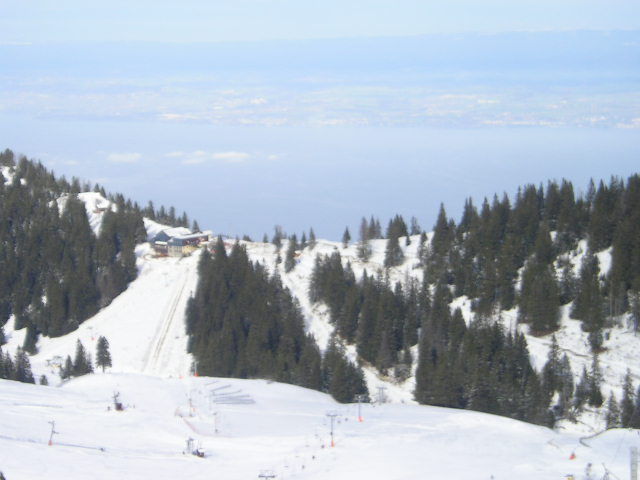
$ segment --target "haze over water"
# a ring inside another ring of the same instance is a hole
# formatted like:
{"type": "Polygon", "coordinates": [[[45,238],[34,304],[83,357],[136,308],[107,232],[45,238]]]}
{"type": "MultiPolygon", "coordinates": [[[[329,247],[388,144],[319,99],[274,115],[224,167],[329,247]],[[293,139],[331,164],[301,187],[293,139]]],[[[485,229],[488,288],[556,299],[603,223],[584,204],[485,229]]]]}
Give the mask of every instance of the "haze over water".
{"type": "MultiPolygon", "coordinates": [[[[599,2],[582,2],[579,16],[565,8],[546,24],[533,2],[523,2],[520,12],[529,12],[528,25],[511,6],[492,13],[499,1],[486,2],[486,15],[468,2],[455,2],[450,12],[430,6],[430,30],[420,30],[420,16],[428,12],[416,3],[402,0],[395,14],[376,2],[353,31],[328,11],[338,7],[329,2],[323,12],[282,2],[242,1],[242,6],[253,8],[248,14],[221,2],[216,13],[202,2],[191,2],[195,13],[179,12],[163,2],[130,8],[127,25],[138,18],[140,29],[116,31],[108,28],[116,19],[78,5],[79,19],[68,18],[50,2],[34,2],[33,7],[1,6],[0,71],[0,145],[37,158],[57,172],[99,182],[110,191],[119,191],[145,205],[148,200],[185,210],[205,227],[233,235],[246,233],[258,239],[277,224],[296,234],[313,226],[319,236],[338,239],[347,224],[355,231],[361,216],[375,214],[384,222],[395,213],[418,217],[424,229],[432,227],[441,200],[456,219],[467,195],[480,204],[484,196],[514,192],[519,185],[566,177],[574,181],[577,190],[585,188],[590,177],[626,176],[637,170],[640,134],[640,25],[633,25],[634,2],[619,2],[604,12],[599,2]],[[462,3],[476,14],[474,22],[463,16],[453,22],[462,3]],[[292,21],[274,31],[277,14],[292,21]],[[249,28],[262,11],[266,26],[249,28]],[[60,15],[61,28],[54,31],[49,23],[60,15]],[[309,21],[308,34],[296,21],[309,21]],[[160,14],[174,12],[175,23],[160,14]],[[434,28],[434,18],[440,18],[441,29],[434,28]]],[[[348,19],[364,11],[348,1],[343,13],[348,19]]]]}

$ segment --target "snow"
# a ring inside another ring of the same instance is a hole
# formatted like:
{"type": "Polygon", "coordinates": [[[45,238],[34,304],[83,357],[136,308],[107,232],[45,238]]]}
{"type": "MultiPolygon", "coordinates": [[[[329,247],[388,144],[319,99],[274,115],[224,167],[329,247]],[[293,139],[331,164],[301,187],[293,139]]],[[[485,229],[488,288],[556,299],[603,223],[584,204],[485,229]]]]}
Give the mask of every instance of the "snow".
{"type": "MultiPolygon", "coordinates": [[[[589,409],[578,424],[562,423],[557,432],[499,417],[479,413],[415,405],[413,400],[414,376],[400,383],[364,365],[364,374],[373,399],[377,399],[378,387],[384,387],[387,404],[363,405],[365,422],[357,422],[357,405],[339,405],[325,394],[262,380],[215,379],[189,376],[193,358],[186,352],[187,338],[184,327],[185,304],[196,288],[198,255],[182,258],[152,258],[150,244],[137,246],[139,277],[113,302],[66,337],[39,339],[39,353],[30,358],[35,376],[47,375],[51,388],[0,381],[0,468],[9,480],[39,478],[84,479],[90,474],[97,479],[188,478],[255,478],[264,469],[273,470],[280,478],[317,479],[346,479],[481,478],[556,479],[572,473],[581,479],[589,462],[598,478],[604,474],[603,464],[620,478],[627,478],[629,447],[639,443],[638,431],[616,430],[592,436],[603,428],[603,413],[589,409]],[[75,352],[77,339],[93,354],[100,335],[108,338],[114,366],[107,371],[61,383],[56,363],[75,352]],[[189,435],[207,452],[204,459],[182,454],[189,435]],[[336,448],[330,448],[327,411],[337,411],[336,448]],[[106,410],[115,391],[128,407],[124,413],[106,410]],[[52,419],[58,432],[52,447],[46,445],[52,419]]],[[[324,350],[333,330],[326,306],[308,301],[309,282],[316,255],[339,251],[345,264],[350,262],[355,274],[383,272],[394,283],[421,279],[417,252],[419,240],[416,235],[409,246],[401,239],[406,261],[386,272],[383,267],[385,240],[374,240],[372,258],[366,263],[358,259],[355,243],[344,249],[341,243],[319,240],[314,250],[304,249],[292,271],[285,274],[283,262],[277,265],[274,245],[244,241],[251,259],[260,261],[273,271],[278,270],[284,284],[299,301],[307,329],[324,350]]],[[[640,350],[637,336],[620,320],[610,331],[599,359],[604,378],[603,394],[614,391],[619,400],[623,376],[629,367],[637,384],[640,379],[640,350]]],[[[569,318],[570,305],[563,308],[561,326],[556,335],[561,349],[569,355],[576,376],[592,362],[587,337],[578,320],[569,318]]],[[[533,364],[539,371],[546,361],[552,337],[528,336],[527,326],[517,326],[517,308],[498,315],[507,329],[518,328],[526,334],[533,364]]],[[[12,319],[4,328],[9,344],[2,348],[12,352],[24,342],[25,330],[15,331],[12,319]]],[[[113,207],[97,194],[80,194],[89,212],[113,207]]],[[[460,296],[450,307],[460,307],[467,322],[472,318],[471,300],[460,296]]],[[[144,219],[149,238],[169,227],[144,219]]],[[[610,252],[598,252],[602,271],[607,271],[610,252]]],[[[570,254],[574,268],[578,268],[585,248],[570,254]]],[[[355,345],[345,345],[348,358],[356,362],[355,345]]],[[[98,212],[90,224],[98,232],[101,219],[98,212]]],[[[188,229],[175,229],[174,234],[186,234],[188,229]]],[[[288,244],[285,240],[281,253],[283,257],[288,244]]]]}
{"type": "MultiPolygon", "coordinates": [[[[12,184],[15,173],[15,167],[1,166],[0,167],[0,171],[5,180],[5,185],[7,185],[12,184]]],[[[26,181],[24,178],[20,178],[20,181],[21,185],[26,185],[26,181]]]]}
{"type": "MultiPolygon", "coordinates": [[[[167,376],[188,375],[192,361],[191,356],[186,353],[187,338],[184,326],[184,315],[187,300],[195,290],[197,281],[197,255],[183,258],[150,258],[148,244],[137,248],[139,276],[130,286],[109,305],[92,318],[82,323],[76,331],[60,338],[40,338],[38,345],[39,353],[31,357],[32,368],[37,375],[46,374],[51,384],[58,381],[58,369],[47,364],[57,357],[65,358],[68,354],[73,358],[77,339],[81,341],[88,351],[94,353],[98,338],[103,335],[108,339],[113,362],[112,372],[142,372],[167,376]]],[[[12,351],[24,341],[25,329],[16,332],[11,319],[5,327],[9,351],[12,351]]]]}
{"type": "Polygon", "coordinates": [[[358,422],[356,405],[339,405],[323,393],[266,381],[213,378],[160,378],[143,374],[94,374],[72,380],[59,388],[27,385],[0,380],[0,466],[8,480],[43,478],[66,480],[103,479],[236,479],[257,478],[260,471],[271,470],[280,479],[421,479],[425,478],[468,479],[558,479],[574,473],[580,480],[589,462],[598,479],[604,472],[603,465],[619,478],[627,478],[629,446],[640,446],[638,431],[615,430],[581,442],[579,435],[563,433],[488,414],[434,407],[390,404],[362,406],[363,422],[358,422]],[[189,436],[205,453],[205,459],[183,454],[189,436]],[[118,392],[126,410],[118,413],[111,408],[113,392],[118,392]],[[331,448],[329,412],[337,413],[334,429],[335,447],[331,448]],[[53,444],[48,446],[51,420],[56,423],[53,444]],[[251,401],[234,402],[234,397],[251,401]]]}
{"type": "MultiPolygon", "coordinates": [[[[82,192],[77,195],[78,199],[84,203],[90,225],[95,235],[99,235],[104,214],[106,210],[116,211],[116,205],[103,197],[100,193],[94,192],[82,192]]],[[[58,207],[61,214],[66,206],[69,196],[67,193],[57,199],[58,207]]]]}
{"type": "Polygon", "coordinates": [[[184,227],[170,227],[156,222],[145,217],[144,222],[145,228],[147,232],[147,236],[148,240],[153,239],[159,232],[165,231],[168,235],[172,237],[186,235],[190,234],[192,232],[190,230],[184,227]]]}
{"type": "MultiPolygon", "coordinates": [[[[92,354],[99,336],[104,335],[110,342],[113,360],[113,372],[140,373],[177,377],[187,375],[191,369],[192,357],[186,353],[187,337],[184,330],[184,315],[187,301],[197,285],[197,255],[181,259],[169,258],[152,258],[150,244],[137,247],[139,276],[128,289],[94,317],[83,323],[78,330],[62,338],[41,338],[38,344],[39,353],[31,358],[35,375],[46,374],[52,384],[58,382],[57,363],[75,352],[76,342],[79,338],[92,354]]],[[[307,248],[302,251],[293,270],[286,274],[283,262],[276,266],[277,251],[273,245],[255,242],[243,242],[251,259],[262,262],[272,271],[277,269],[284,284],[299,302],[308,332],[314,336],[320,348],[325,349],[334,329],[326,305],[310,303],[308,296],[309,283],[316,256],[339,252],[345,265],[349,263],[358,278],[366,271],[370,274],[380,272],[389,277],[391,283],[398,282],[406,284],[409,279],[421,280],[422,270],[417,268],[419,237],[415,235],[407,247],[403,238],[399,241],[406,255],[403,264],[385,271],[383,267],[386,240],[372,240],[372,255],[367,263],[357,258],[357,245],[353,243],[345,249],[340,242],[319,240],[313,250],[307,248]]],[[[604,379],[603,392],[606,399],[611,391],[620,399],[623,379],[628,367],[636,383],[640,382],[640,340],[621,318],[605,338],[605,351],[598,356],[604,379]]],[[[568,355],[577,380],[583,368],[590,369],[591,357],[587,334],[581,330],[581,321],[569,318],[569,305],[563,307],[560,327],[556,334],[561,350],[568,355]]],[[[370,392],[375,396],[380,386],[385,387],[387,402],[413,404],[414,377],[402,382],[381,375],[372,367],[364,365],[363,369],[370,392]]],[[[500,312],[498,318],[508,330],[518,329],[526,334],[533,366],[540,372],[547,359],[552,336],[530,336],[526,325],[517,325],[517,309],[500,312]]],[[[588,412],[582,423],[562,426],[584,433],[593,433],[604,428],[603,412],[588,412]]],[[[107,200],[95,192],[79,194],[89,212],[110,206],[107,200]]],[[[4,328],[9,341],[8,350],[13,351],[24,342],[25,330],[14,331],[12,319],[4,328]]],[[[172,229],[145,218],[149,238],[166,229],[171,234],[186,234],[188,229],[180,227],[172,229]]],[[[460,296],[452,302],[451,309],[460,307],[467,323],[472,319],[471,300],[460,296]]],[[[584,240],[570,256],[574,268],[578,269],[587,246],[584,240]]],[[[607,269],[610,250],[597,253],[603,270],[607,269]]],[[[347,357],[356,362],[355,345],[346,345],[347,357]]],[[[92,227],[99,229],[100,213],[92,217],[92,227]]],[[[288,245],[285,239],[281,251],[283,257],[288,245]]],[[[413,351],[414,373],[418,351],[413,351]]]]}
{"type": "MultiPolygon", "coordinates": [[[[302,251],[293,270],[286,274],[283,262],[276,266],[277,251],[272,244],[243,242],[252,260],[262,262],[273,271],[277,268],[284,284],[299,301],[309,332],[313,334],[321,349],[325,348],[334,329],[330,322],[328,308],[323,304],[311,304],[308,299],[309,283],[316,255],[329,255],[336,251],[340,253],[344,266],[349,262],[358,279],[366,269],[369,275],[379,273],[388,276],[391,285],[400,282],[406,286],[409,279],[422,280],[422,270],[415,267],[419,264],[418,252],[419,236],[412,236],[410,245],[406,246],[404,236],[399,242],[405,255],[404,262],[399,266],[385,270],[384,263],[386,240],[371,240],[372,255],[366,263],[357,258],[357,243],[352,243],[345,249],[340,242],[320,240],[312,251],[308,247],[302,251]]],[[[609,329],[604,342],[604,350],[598,357],[603,376],[602,392],[606,400],[612,391],[621,400],[623,379],[629,368],[636,385],[640,382],[640,338],[630,329],[627,318],[621,318],[609,329]]],[[[555,334],[562,352],[568,355],[577,382],[584,367],[590,370],[592,359],[587,333],[582,331],[580,321],[570,318],[571,303],[561,309],[560,328],[555,334]]],[[[515,308],[507,311],[501,311],[496,317],[507,331],[518,330],[526,335],[533,367],[541,371],[547,360],[551,341],[551,335],[539,337],[530,335],[528,325],[517,325],[518,312],[515,308]]],[[[388,401],[395,403],[413,403],[414,376],[401,383],[382,376],[374,369],[365,365],[363,369],[370,393],[375,395],[379,386],[385,386],[388,401]]],[[[562,424],[563,428],[586,434],[603,430],[605,426],[603,411],[588,411],[578,424],[562,424]]],[[[581,240],[574,251],[569,253],[568,258],[573,267],[575,275],[579,275],[580,266],[587,249],[587,240],[581,240]]],[[[450,306],[452,311],[456,308],[460,308],[467,323],[473,319],[470,299],[464,296],[454,299],[450,306]]],[[[608,273],[611,265],[611,248],[595,253],[599,261],[601,275],[608,273]]],[[[348,357],[355,362],[356,358],[354,345],[347,345],[346,349],[348,357]]],[[[289,244],[285,239],[280,253],[283,258],[289,244]]],[[[417,352],[415,350],[413,372],[416,366],[417,352]]],[[[433,237],[430,232],[428,242],[433,237]]]]}
{"type": "Polygon", "coordinates": [[[5,166],[0,166],[0,172],[4,178],[5,180],[5,185],[7,185],[11,184],[13,177],[13,172],[11,167],[5,166]]]}

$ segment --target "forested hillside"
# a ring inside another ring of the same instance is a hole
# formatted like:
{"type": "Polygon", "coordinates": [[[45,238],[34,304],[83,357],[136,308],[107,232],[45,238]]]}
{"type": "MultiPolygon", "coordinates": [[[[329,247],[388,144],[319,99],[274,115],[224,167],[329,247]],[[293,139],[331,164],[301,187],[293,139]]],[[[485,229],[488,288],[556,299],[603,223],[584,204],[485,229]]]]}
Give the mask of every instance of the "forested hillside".
{"type": "MultiPolygon", "coordinates": [[[[345,266],[339,252],[317,258],[311,279],[310,300],[326,304],[340,340],[356,346],[359,359],[400,380],[409,375],[417,345],[415,398],[421,403],[478,410],[551,425],[560,418],[576,418],[585,404],[599,408],[604,401],[600,388],[601,376],[598,361],[607,327],[629,320],[637,331],[640,314],[640,178],[636,174],[625,182],[615,177],[608,183],[590,184],[585,196],[576,196],[571,182],[551,182],[544,188],[530,185],[521,189],[513,202],[506,195],[483,203],[479,211],[468,199],[459,223],[448,217],[443,206],[432,234],[420,233],[414,218],[410,232],[402,216],[390,220],[386,233],[385,270],[356,278],[348,262],[345,266]],[[575,383],[569,361],[554,344],[543,372],[536,373],[530,363],[526,340],[519,330],[506,330],[498,320],[502,311],[516,311],[518,324],[527,324],[529,333],[536,336],[551,335],[559,327],[561,306],[570,306],[571,317],[581,321],[592,351],[592,367],[575,383]],[[389,280],[389,269],[404,263],[400,242],[408,242],[419,238],[418,261],[412,268],[421,272],[393,285],[389,280]],[[450,306],[456,297],[471,300],[472,320],[466,324],[461,311],[450,306]],[[609,251],[612,265],[601,272],[596,252],[609,251]]],[[[360,260],[368,260],[371,239],[383,238],[378,219],[362,220],[357,250],[360,260]]],[[[624,402],[633,402],[633,389],[627,385],[624,402]]],[[[623,424],[631,422],[628,411],[623,424]]],[[[348,244],[347,230],[343,245],[348,244]]]]}
{"type": "MultiPolygon", "coordinates": [[[[16,156],[11,150],[5,150],[0,156],[0,344],[3,343],[2,327],[13,314],[16,330],[26,328],[27,333],[23,347],[28,353],[35,353],[38,335],[53,337],[67,334],[108,304],[137,277],[135,245],[146,241],[147,237],[143,221],[143,215],[171,220],[163,206],[159,212],[154,212],[152,204],[144,210],[121,195],[109,195],[98,185],[83,184],[75,177],[69,182],[64,177],[58,178],[40,163],[16,156]],[[104,197],[106,206],[95,206],[96,210],[92,214],[100,215],[100,222],[94,229],[90,224],[86,204],[79,197],[90,195],[93,190],[99,199],[104,197]]],[[[174,223],[186,222],[186,215],[177,220],[171,208],[174,223]]]]}
{"type": "Polygon", "coordinates": [[[207,252],[203,252],[199,266],[199,283],[195,295],[188,304],[186,321],[189,337],[189,350],[196,357],[198,373],[204,375],[243,378],[266,378],[329,392],[342,401],[353,401],[358,394],[367,394],[361,372],[347,361],[337,345],[333,345],[323,359],[314,339],[306,334],[304,321],[297,303],[283,286],[278,275],[270,275],[263,265],[251,263],[244,248],[237,243],[228,256],[223,242],[219,237],[213,257],[207,252]]]}
{"type": "MultiPolygon", "coordinates": [[[[413,217],[408,223],[399,214],[390,220],[384,233],[378,218],[362,219],[357,243],[346,228],[341,244],[317,240],[313,229],[297,238],[278,227],[270,244],[242,240],[231,248],[221,240],[199,258],[199,282],[185,314],[189,350],[199,374],[248,378],[268,378],[329,392],[339,401],[350,402],[379,384],[410,386],[413,398],[421,403],[488,412],[546,425],[583,418],[585,410],[606,419],[607,426],[640,425],[639,398],[634,380],[638,373],[611,366],[616,334],[637,331],[640,324],[640,176],[589,184],[584,194],[576,195],[570,181],[550,182],[545,187],[529,185],[520,189],[514,199],[496,196],[477,208],[469,198],[459,221],[449,218],[443,205],[436,223],[428,234],[413,217]],[[568,320],[578,325],[579,334],[566,332],[568,320]],[[610,378],[604,379],[601,358],[607,359],[610,378]],[[571,347],[565,343],[568,335],[575,337],[571,347]]],[[[27,331],[18,343],[26,353],[36,353],[38,336],[64,336],[106,306],[137,277],[135,246],[147,239],[143,217],[175,225],[188,225],[188,215],[176,216],[174,209],[141,208],[121,195],[108,195],[101,187],[56,177],[40,164],[6,151],[0,157],[0,326],[13,317],[12,332],[27,331]]],[[[4,352],[0,376],[18,376],[33,382],[26,356],[20,350],[12,357],[4,352]]],[[[636,358],[624,353],[618,358],[636,358]]]]}
{"type": "Polygon", "coordinates": [[[638,297],[640,264],[640,177],[634,176],[625,181],[616,178],[588,186],[584,195],[576,195],[570,181],[550,182],[546,187],[529,185],[519,190],[514,200],[505,195],[484,201],[479,209],[468,199],[459,223],[449,217],[443,207],[431,233],[424,232],[414,217],[407,223],[400,215],[392,219],[383,233],[379,219],[372,217],[361,222],[358,242],[352,243],[348,227],[340,244],[325,241],[318,254],[314,232],[288,236],[277,226],[270,251],[264,243],[244,242],[252,259],[263,262],[273,277],[281,277],[304,305],[308,330],[326,337],[325,327],[318,328],[326,314],[332,336],[327,349],[345,352],[356,370],[366,368],[388,384],[412,385],[413,397],[421,403],[483,411],[547,425],[583,418],[585,410],[603,419],[608,409],[607,426],[638,424],[639,420],[633,375],[607,365],[612,376],[604,389],[600,357],[615,355],[610,349],[622,329],[637,330],[639,315],[638,297]],[[564,320],[563,341],[571,334],[575,345],[583,336],[587,350],[576,354],[567,343],[559,345],[554,335],[564,320]],[[540,344],[536,341],[535,363],[527,343],[544,338],[546,360],[540,360],[540,344]],[[582,336],[567,332],[567,319],[581,325],[582,336]]]}

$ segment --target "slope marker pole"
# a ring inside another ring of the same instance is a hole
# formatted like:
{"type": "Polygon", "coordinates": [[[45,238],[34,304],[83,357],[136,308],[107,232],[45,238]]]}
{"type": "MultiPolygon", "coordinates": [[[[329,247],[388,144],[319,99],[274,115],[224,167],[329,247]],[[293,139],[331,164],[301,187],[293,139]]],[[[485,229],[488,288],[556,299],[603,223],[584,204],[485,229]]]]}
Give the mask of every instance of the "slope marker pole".
{"type": "Polygon", "coordinates": [[[361,411],[361,405],[362,403],[365,399],[366,398],[364,394],[359,394],[355,396],[358,403],[358,420],[359,422],[363,422],[363,419],[361,411]]]}
{"type": "Polygon", "coordinates": [[[56,431],[55,430],[55,421],[49,421],[51,422],[47,422],[51,425],[50,439],[49,437],[48,445],[51,446],[53,445],[53,437],[54,435],[60,433],[56,431]]]}
{"type": "Polygon", "coordinates": [[[326,416],[330,417],[331,423],[331,428],[330,432],[331,438],[331,447],[335,447],[334,436],[334,423],[335,419],[338,415],[339,414],[335,411],[334,411],[327,412],[326,416]]]}

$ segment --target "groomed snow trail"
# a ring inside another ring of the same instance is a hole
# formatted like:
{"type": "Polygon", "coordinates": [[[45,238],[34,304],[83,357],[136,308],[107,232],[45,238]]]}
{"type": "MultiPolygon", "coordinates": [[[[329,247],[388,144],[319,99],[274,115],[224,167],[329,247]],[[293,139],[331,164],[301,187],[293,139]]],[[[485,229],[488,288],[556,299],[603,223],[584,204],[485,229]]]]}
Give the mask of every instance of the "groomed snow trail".
{"type": "MultiPolygon", "coordinates": [[[[109,342],[113,365],[110,372],[144,373],[163,376],[179,376],[188,374],[192,362],[191,355],[187,353],[187,338],[184,321],[187,302],[198,281],[197,266],[198,254],[183,259],[169,258],[151,258],[148,244],[139,247],[138,256],[139,277],[108,306],[68,335],[56,338],[41,337],[38,343],[39,353],[31,357],[32,370],[37,377],[43,374],[47,375],[50,384],[55,385],[60,382],[59,371],[53,364],[69,355],[73,358],[77,340],[81,341],[90,354],[95,355],[97,341],[100,336],[105,336],[109,342]]],[[[25,329],[15,331],[11,320],[4,328],[10,343],[2,349],[12,352],[24,342],[25,329]]]]}
{"type": "Polygon", "coordinates": [[[185,342],[180,340],[184,335],[184,315],[187,301],[193,290],[188,288],[193,281],[191,277],[191,270],[188,266],[180,272],[180,278],[176,280],[177,285],[167,305],[162,323],[158,324],[155,337],[150,345],[144,361],[143,373],[159,375],[185,375],[189,373],[189,366],[181,362],[177,364],[172,361],[178,358],[177,352],[182,346],[186,352],[185,342]]]}

